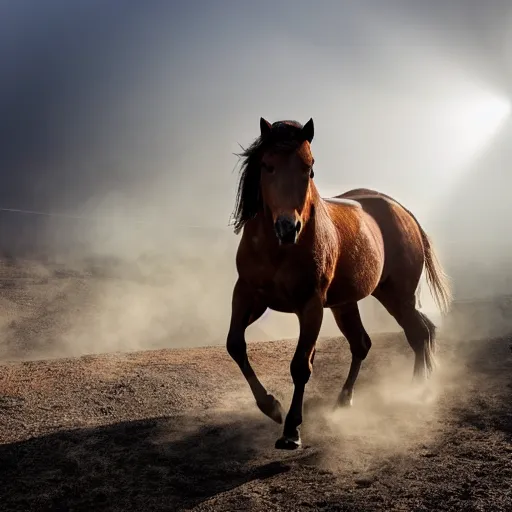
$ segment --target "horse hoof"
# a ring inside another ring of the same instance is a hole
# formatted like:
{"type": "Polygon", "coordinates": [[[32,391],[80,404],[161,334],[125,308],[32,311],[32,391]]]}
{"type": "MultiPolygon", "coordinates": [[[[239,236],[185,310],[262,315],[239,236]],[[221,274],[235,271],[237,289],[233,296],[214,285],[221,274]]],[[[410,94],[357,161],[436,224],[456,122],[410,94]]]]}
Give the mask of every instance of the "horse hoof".
{"type": "Polygon", "coordinates": [[[280,402],[271,395],[269,395],[267,400],[262,403],[257,403],[258,408],[267,416],[277,423],[282,425],[283,421],[284,412],[280,402]]]}
{"type": "Polygon", "coordinates": [[[340,408],[350,408],[353,404],[353,399],[351,395],[341,393],[339,396],[336,403],[335,409],[340,408]]]}
{"type": "Polygon", "coordinates": [[[275,446],[276,449],[292,451],[297,449],[301,447],[301,441],[300,437],[296,439],[289,438],[283,436],[276,441],[275,446]]]}

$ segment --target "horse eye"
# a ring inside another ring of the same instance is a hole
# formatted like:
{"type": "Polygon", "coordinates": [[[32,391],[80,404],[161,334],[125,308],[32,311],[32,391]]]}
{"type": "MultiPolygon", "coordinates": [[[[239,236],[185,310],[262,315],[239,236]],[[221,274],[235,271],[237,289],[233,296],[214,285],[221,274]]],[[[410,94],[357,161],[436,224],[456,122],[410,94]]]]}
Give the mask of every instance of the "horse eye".
{"type": "Polygon", "coordinates": [[[268,173],[273,174],[275,169],[274,170],[274,166],[268,165],[264,163],[263,162],[262,166],[268,173]]]}

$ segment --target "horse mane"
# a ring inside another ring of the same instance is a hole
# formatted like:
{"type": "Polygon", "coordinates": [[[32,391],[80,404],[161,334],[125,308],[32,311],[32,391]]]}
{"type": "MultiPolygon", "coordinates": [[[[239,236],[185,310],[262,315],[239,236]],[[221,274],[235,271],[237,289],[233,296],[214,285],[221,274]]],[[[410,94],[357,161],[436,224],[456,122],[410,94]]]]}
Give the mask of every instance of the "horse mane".
{"type": "Polygon", "coordinates": [[[235,233],[238,234],[249,220],[253,219],[262,208],[262,203],[260,191],[260,164],[263,153],[270,150],[285,153],[292,152],[300,146],[301,141],[298,137],[304,125],[296,121],[278,121],[273,123],[270,134],[264,138],[259,135],[248,148],[242,148],[242,152],[236,155],[242,160],[236,197],[235,208],[232,215],[235,233]]]}

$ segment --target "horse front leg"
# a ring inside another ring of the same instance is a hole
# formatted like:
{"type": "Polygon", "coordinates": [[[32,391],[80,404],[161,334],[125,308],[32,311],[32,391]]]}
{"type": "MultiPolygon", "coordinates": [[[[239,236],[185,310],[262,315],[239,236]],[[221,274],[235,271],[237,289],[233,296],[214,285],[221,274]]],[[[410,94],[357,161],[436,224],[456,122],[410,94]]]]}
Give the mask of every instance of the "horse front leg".
{"type": "Polygon", "coordinates": [[[311,375],[316,343],[323,320],[323,304],[319,297],[314,296],[298,314],[300,329],[299,338],[295,353],[290,366],[290,370],[294,386],[294,391],[290,408],[285,421],[283,436],[276,441],[275,448],[289,450],[297,449],[301,446],[300,427],[302,423],[303,402],[306,385],[311,375]]]}
{"type": "Polygon", "coordinates": [[[232,312],[229,331],[227,338],[227,351],[240,368],[250,387],[259,409],[266,415],[276,422],[281,424],[283,420],[283,410],[281,404],[273,395],[269,394],[259,380],[248,359],[247,352],[247,347],[245,337],[245,331],[248,326],[259,318],[266,311],[266,306],[257,302],[252,291],[244,282],[239,279],[235,285],[232,300],[232,312]]]}

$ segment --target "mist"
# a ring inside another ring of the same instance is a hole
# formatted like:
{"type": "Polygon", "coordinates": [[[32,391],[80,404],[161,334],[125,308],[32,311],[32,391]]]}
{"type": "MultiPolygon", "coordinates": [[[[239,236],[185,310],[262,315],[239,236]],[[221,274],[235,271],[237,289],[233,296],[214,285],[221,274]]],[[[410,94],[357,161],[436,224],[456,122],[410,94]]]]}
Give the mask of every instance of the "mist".
{"type": "MultiPolygon", "coordinates": [[[[392,195],[414,213],[430,236],[453,283],[457,300],[489,300],[511,294],[510,266],[512,241],[506,222],[512,213],[508,198],[511,130],[510,111],[512,9],[507,1],[492,0],[484,5],[462,1],[437,2],[401,1],[322,2],[321,7],[302,1],[257,4],[192,2],[74,1],[48,0],[43,4],[33,1],[5,1],[0,7],[0,248],[5,255],[39,260],[34,284],[41,287],[58,275],[60,285],[44,292],[37,314],[27,311],[3,320],[5,347],[29,320],[40,332],[39,346],[30,353],[34,357],[223,343],[228,328],[232,288],[236,278],[234,257],[238,240],[229,225],[238,177],[236,153],[258,136],[258,118],[315,120],[315,179],[322,196],[334,195],[355,187],[369,187],[392,195]],[[57,331],[40,320],[54,314],[60,318],[57,331]]],[[[298,326],[294,316],[270,313],[248,330],[249,339],[272,339],[297,336],[298,326]]],[[[363,319],[369,332],[399,329],[372,298],[362,301],[363,319]]],[[[488,312],[470,322],[466,312],[450,328],[458,333],[487,334],[488,312]]],[[[427,289],[422,286],[423,309],[439,321],[427,289]]],[[[502,315],[492,317],[493,333],[512,327],[502,315]]],[[[322,335],[338,335],[334,323],[327,313],[322,335]]]]}

